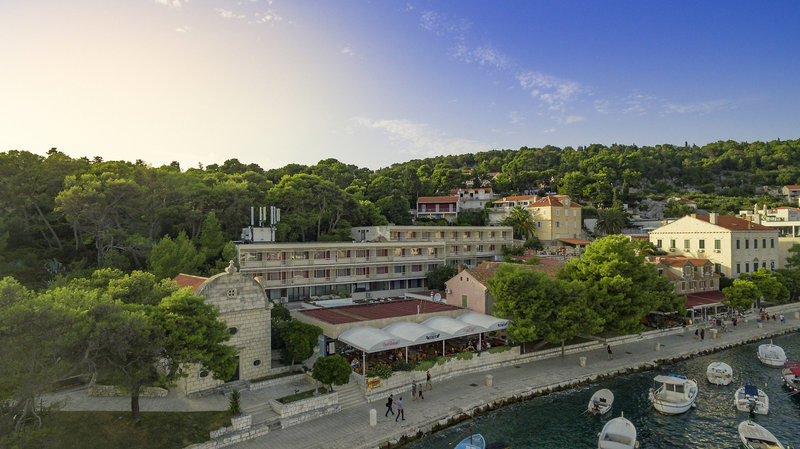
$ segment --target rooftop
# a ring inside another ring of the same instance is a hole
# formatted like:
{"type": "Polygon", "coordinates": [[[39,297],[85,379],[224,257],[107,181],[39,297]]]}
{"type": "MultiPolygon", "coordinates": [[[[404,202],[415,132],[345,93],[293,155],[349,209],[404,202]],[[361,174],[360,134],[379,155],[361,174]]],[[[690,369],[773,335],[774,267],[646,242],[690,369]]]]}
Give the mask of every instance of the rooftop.
{"type": "Polygon", "coordinates": [[[209,278],[199,276],[191,275],[180,273],[172,280],[180,287],[192,287],[194,293],[197,289],[209,278]]]}
{"type": "MultiPolygon", "coordinates": [[[[776,229],[765,226],[737,217],[724,215],[717,216],[717,221],[716,225],[733,231],[758,230],[764,230],[771,231],[776,229]]],[[[707,215],[695,215],[694,218],[702,221],[709,222],[710,217],[707,215]]]]}
{"type": "Polygon", "coordinates": [[[297,312],[330,324],[340,324],[400,317],[427,313],[460,310],[459,307],[423,300],[393,300],[388,302],[327,308],[323,309],[302,310],[297,312]]]}
{"type": "Polygon", "coordinates": [[[456,196],[433,196],[429,197],[418,197],[417,203],[428,203],[449,202],[456,202],[460,199],[456,196]]]}

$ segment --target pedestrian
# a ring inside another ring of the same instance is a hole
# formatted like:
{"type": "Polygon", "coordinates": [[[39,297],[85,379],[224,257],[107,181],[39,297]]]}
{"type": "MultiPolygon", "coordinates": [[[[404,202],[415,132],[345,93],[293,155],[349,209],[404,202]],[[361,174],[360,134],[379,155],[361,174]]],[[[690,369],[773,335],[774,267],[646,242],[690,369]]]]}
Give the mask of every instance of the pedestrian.
{"type": "Polygon", "coordinates": [[[699,340],[699,329],[696,329],[694,335],[695,335],[695,339],[698,340],[699,340]]]}
{"type": "Polygon", "coordinates": [[[431,390],[432,390],[432,386],[431,377],[430,370],[426,371],[426,389],[431,390]]]}
{"type": "Polygon", "coordinates": [[[705,329],[703,328],[701,328],[700,333],[700,339],[703,340],[704,340],[705,329]]]}
{"type": "Polygon", "coordinates": [[[394,395],[390,394],[387,400],[386,406],[387,408],[385,415],[386,418],[390,412],[394,415],[395,414],[392,408],[393,402],[393,396],[394,395]]]}
{"type": "Polygon", "coordinates": [[[608,359],[611,360],[613,359],[613,355],[612,350],[610,345],[607,345],[607,347],[608,359]]]}
{"type": "Polygon", "coordinates": [[[402,397],[399,397],[398,401],[397,402],[397,410],[396,423],[398,419],[402,417],[402,420],[405,420],[404,415],[403,402],[402,397]]]}
{"type": "Polygon", "coordinates": [[[416,400],[417,390],[417,386],[416,382],[412,382],[411,390],[412,394],[412,400],[416,400]]]}
{"type": "Polygon", "coordinates": [[[420,400],[424,400],[423,389],[423,387],[420,383],[417,388],[419,397],[420,400]]]}
{"type": "Polygon", "coordinates": [[[734,317],[732,321],[734,329],[737,325],[738,321],[738,317],[734,317]]]}
{"type": "Polygon", "coordinates": [[[786,317],[782,314],[780,314],[779,318],[781,322],[781,324],[785,324],[786,323],[785,318],[786,317]]]}

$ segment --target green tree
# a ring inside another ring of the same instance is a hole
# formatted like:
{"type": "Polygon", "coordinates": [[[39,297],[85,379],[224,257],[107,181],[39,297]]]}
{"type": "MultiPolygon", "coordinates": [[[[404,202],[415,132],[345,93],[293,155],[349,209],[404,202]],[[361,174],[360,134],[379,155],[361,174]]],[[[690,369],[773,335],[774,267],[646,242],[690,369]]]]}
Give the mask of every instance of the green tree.
{"type": "Polygon", "coordinates": [[[169,279],[159,279],[150,272],[135,271],[118,278],[109,280],[107,286],[107,292],[112,299],[118,300],[125,304],[158,305],[163,299],[177,291],[179,288],[174,282],[169,279]]]}
{"type": "Polygon", "coordinates": [[[509,213],[509,215],[500,221],[500,225],[505,226],[511,226],[513,230],[514,239],[525,240],[534,236],[536,228],[533,216],[531,214],[529,209],[521,206],[514,206],[509,213]]]}
{"type": "Polygon", "coordinates": [[[668,202],[664,210],[664,218],[680,218],[684,216],[689,215],[695,212],[695,209],[685,204],[679,200],[673,199],[668,202]]]}
{"type": "Polygon", "coordinates": [[[598,210],[598,220],[595,227],[595,231],[601,234],[609,235],[616,234],[620,234],[624,228],[628,226],[629,222],[627,214],[621,207],[611,207],[613,208],[601,209],[598,210]]]}
{"type": "Polygon", "coordinates": [[[739,312],[744,312],[752,308],[757,299],[759,298],[760,294],[756,285],[754,282],[742,279],[735,279],[730,287],[723,289],[725,297],[723,304],[739,312]]]}
{"type": "Polygon", "coordinates": [[[673,287],[668,279],[659,275],[655,267],[644,262],[644,255],[637,255],[634,246],[625,235],[612,235],[594,241],[580,258],[570,260],[558,273],[558,279],[579,282],[591,301],[591,305],[603,322],[605,331],[619,334],[637,332],[642,328],[641,319],[650,311],[659,311],[670,312],[683,310],[681,300],[674,294],[673,287]]]}
{"type": "Polygon", "coordinates": [[[404,225],[411,224],[412,218],[409,210],[411,207],[407,198],[405,198],[399,190],[394,190],[391,195],[381,198],[375,203],[382,215],[384,215],[389,222],[400,225],[404,225]]]}
{"type": "Polygon", "coordinates": [[[207,264],[213,266],[216,260],[220,257],[221,253],[225,246],[229,241],[225,237],[221,227],[220,223],[217,219],[214,211],[210,211],[202,224],[200,234],[198,241],[199,245],[199,250],[204,256],[207,264]]]}
{"type": "Polygon", "coordinates": [[[349,362],[342,356],[338,354],[325,357],[319,357],[315,362],[313,366],[312,377],[321,383],[329,385],[329,390],[333,392],[333,385],[346,385],[350,381],[351,368],[349,362]]]}
{"type": "MultiPolygon", "coordinates": [[[[759,300],[782,303],[788,301],[790,294],[788,288],[780,281],[779,274],[774,273],[767,269],[762,267],[755,272],[749,275],[742,276],[743,279],[752,281],[757,287],[759,294],[759,300]]],[[[760,307],[760,303],[756,306],[760,307]]]]}
{"type": "Polygon", "coordinates": [[[198,274],[198,271],[205,258],[196,248],[185,232],[182,231],[174,240],[167,235],[158,242],[152,249],[148,263],[149,271],[160,279],[165,278],[173,279],[178,273],[194,274],[198,274]]]}
{"type": "Polygon", "coordinates": [[[428,288],[434,290],[445,290],[447,281],[454,277],[458,272],[458,266],[450,264],[438,265],[434,270],[427,273],[426,278],[428,288]]]}
{"type": "Polygon", "coordinates": [[[302,362],[309,358],[313,353],[313,349],[317,344],[317,340],[322,331],[319,327],[311,325],[296,320],[292,320],[283,324],[280,329],[281,336],[285,344],[284,353],[284,359],[293,367],[296,362],[302,362]]]}
{"type": "Polygon", "coordinates": [[[796,270],[800,269],[800,244],[796,243],[790,247],[788,251],[789,255],[786,260],[786,267],[790,269],[794,269],[796,270]]]}

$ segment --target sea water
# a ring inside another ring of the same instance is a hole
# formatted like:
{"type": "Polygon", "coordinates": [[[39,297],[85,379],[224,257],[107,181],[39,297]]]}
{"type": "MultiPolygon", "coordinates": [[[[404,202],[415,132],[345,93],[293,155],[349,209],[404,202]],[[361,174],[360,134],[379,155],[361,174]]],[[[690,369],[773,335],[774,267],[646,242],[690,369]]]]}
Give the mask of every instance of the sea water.
{"type": "MultiPolygon", "coordinates": [[[[756,357],[758,345],[770,342],[765,340],[661,366],[657,369],[625,375],[572,389],[546,395],[505,407],[439,432],[407,445],[407,449],[451,448],[470,432],[483,434],[487,442],[504,441],[513,449],[528,448],[596,448],[598,435],[604,424],[621,413],[636,426],[640,448],[680,449],[685,448],[739,448],[738,426],[749,414],[735,410],[733,399],[734,392],[746,383],[758,386],[769,396],[769,415],[755,415],[752,419],[770,431],[787,447],[800,448],[800,394],[793,395],[783,386],[779,368],[763,366],[756,357]],[[674,416],[662,415],[652,408],[647,396],[656,374],[676,373],[698,381],[699,389],[696,407],[683,414],[674,416]],[[609,388],[614,394],[613,410],[601,417],[585,414],[590,397],[600,388],[609,388]],[[709,384],[705,376],[707,365],[715,361],[727,362],[734,370],[734,379],[727,387],[709,384]]],[[[773,338],[775,344],[784,348],[790,361],[800,361],[800,334],[792,334],[773,338]]]]}

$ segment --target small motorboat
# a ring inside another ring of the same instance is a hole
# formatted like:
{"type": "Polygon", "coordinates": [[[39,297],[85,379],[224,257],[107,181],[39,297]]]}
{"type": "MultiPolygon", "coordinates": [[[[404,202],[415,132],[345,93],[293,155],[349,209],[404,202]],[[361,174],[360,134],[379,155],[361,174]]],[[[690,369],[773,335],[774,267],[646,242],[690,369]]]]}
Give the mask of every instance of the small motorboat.
{"type": "Polygon", "coordinates": [[[728,385],[732,381],[733,373],[733,369],[727,364],[723,362],[713,362],[708,365],[706,373],[708,381],[713,384],[720,385],[728,385]]]}
{"type": "Polygon", "coordinates": [[[751,421],[743,421],[738,425],[738,430],[740,438],[745,447],[749,449],[785,449],[785,448],[774,435],[763,427],[751,421]]]}
{"type": "Polygon", "coordinates": [[[637,435],[636,429],[632,422],[626,419],[622,413],[619,417],[612,419],[606,423],[602,430],[598,435],[598,449],[633,449],[639,447],[639,443],[636,439],[637,435]]]}
{"type": "Polygon", "coordinates": [[[788,388],[794,392],[800,392],[800,363],[794,362],[786,362],[783,369],[781,374],[783,381],[787,388],[788,388]]]}
{"type": "Polygon", "coordinates": [[[769,399],[764,391],[752,385],[746,385],[737,390],[734,396],[734,404],[739,411],[760,414],[767,414],[769,410],[769,399]]]}
{"type": "Polygon", "coordinates": [[[758,347],[758,358],[765,365],[773,367],[783,367],[788,359],[783,349],[780,346],[774,345],[771,340],[769,344],[763,344],[758,347]]]}
{"type": "Polygon", "coordinates": [[[698,393],[698,386],[696,381],[676,374],[670,374],[668,375],[659,375],[654,378],[654,382],[659,386],[650,389],[649,394],[649,398],[656,410],[664,414],[673,415],[684,413],[694,406],[698,393]]]}
{"type": "Polygon", "coordinates": [[[613,393],[607,389],[601,389],[593,394],[588,405],[588,412],[597,415],[602,415],[610,411],[613,403],[614,397],[613,393]]]}
{"type": "Polygon", "coordinates": [[[462,440],[459,444],[455,446],[455,449],[486,449],[486,443],[484,437],[480,434],[472,434],[462,440]]]}

